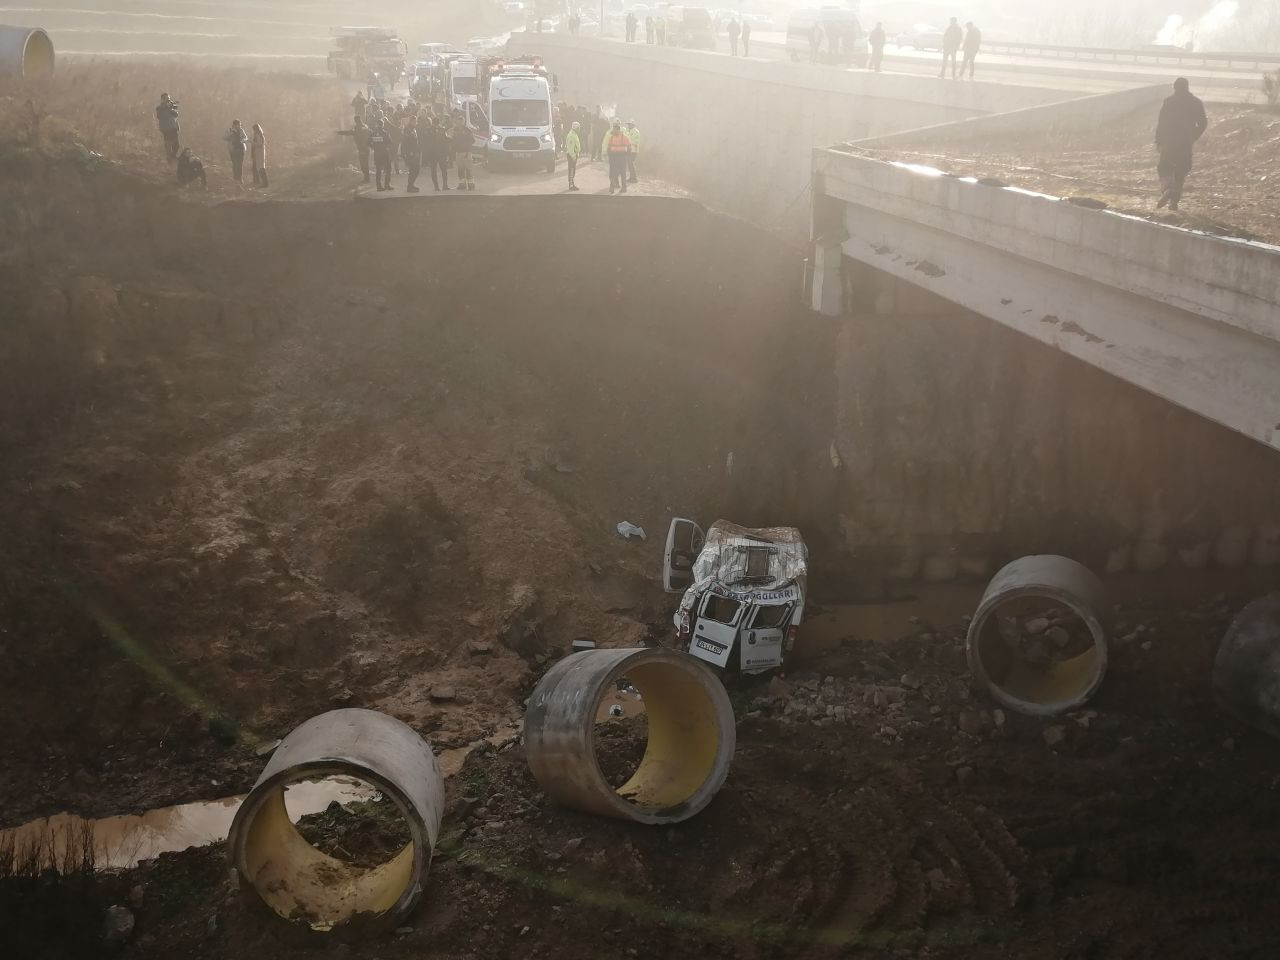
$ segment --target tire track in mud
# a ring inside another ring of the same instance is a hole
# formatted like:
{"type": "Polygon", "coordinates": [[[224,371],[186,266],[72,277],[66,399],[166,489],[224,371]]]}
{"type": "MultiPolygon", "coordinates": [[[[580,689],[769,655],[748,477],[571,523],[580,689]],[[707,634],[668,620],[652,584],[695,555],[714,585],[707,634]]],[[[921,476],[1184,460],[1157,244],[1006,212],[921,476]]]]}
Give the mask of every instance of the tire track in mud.
{"type": "Polygon", "coordinates": [[[1049,875],[1030,858],[1003,821],[984,807],[948,803],[902,805],[900,797],[860,787],[838,816],[797,826],[776,837],[760,858],[761,868],[753,881],[725,898],[738,913],[785,928],[789,936],[832,949],[917,943],[936,929],[964,927],[966,915],[1000,916],[1027,905],[1051,900],[1049,875]]]}

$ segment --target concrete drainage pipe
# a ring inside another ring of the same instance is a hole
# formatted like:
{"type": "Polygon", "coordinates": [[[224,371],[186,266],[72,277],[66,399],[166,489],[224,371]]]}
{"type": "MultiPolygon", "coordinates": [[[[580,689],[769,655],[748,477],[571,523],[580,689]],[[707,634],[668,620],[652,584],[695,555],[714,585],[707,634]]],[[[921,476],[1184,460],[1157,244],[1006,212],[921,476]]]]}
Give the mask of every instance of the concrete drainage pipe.
{"type": "Polygon", "coordinates": [[[232,822],[228,844],[230,857],[245,890],[284,918],[308,922],[313,928],[326,930],[345,923],[357,923],[362,930],[394,927],[416,906],[439,832],[445,800],[444,782],[430,747],[407,725],[387,715],[363,709],[342,709],[315,716],[296,728],[280,743],[232,822]],[[364,782],[393,802],[407,828],[409,843],[388,861],[366,869],[322,853],[305,840],[291,820],[285,805],[284,789],[291,784],[344,775],[364,782]]]}
{"type": "Polygon", "coordinates": [[[1051,715],[1077,708],[1089,700],[1104,679],[1108,657],[1106,625],[1110,609],[1103,584],[1085,567],[1072,559],[1051,555],[1022,556],[1006,565],[991,580],[968,629],[967,654],[971,670],[1001,704],[1024,714],[1051,715]]]}
{"type": "Polygon", "coordinates": [[[1213,691],[1218,702],[1237,719],[1275,737],[1280,737],[1280,593],[1273,593],[1250,603],[1234,618],[1222,640],[1216,655],[1212,678],[1213,691]]]}
{"type": "Polygon", "coordinates": [[[54,68],[54,49],[48,34],[40,28],[0,25],[0,77],[13,77],[29,79],[38,79],[52,75],[54,68]]]}
{"type": "Polygon", "coordinates": [[[727,778],[735,747],[736,731],[732,706],[721,682],[704,665],[680,653],[659,648],[593,649],[570,655],[547,671],[530,698],[525,721],[526,752],[532,773],[552,799],[585,812],[650,824],[679,822],[699,813],[711,800],[727,778]],[[606,781],[595,752],[594,726],[600,701],[624,676],[638,692],[644,705],[649,732],[642,759],[631,778],[615,790],[606,781]]]}

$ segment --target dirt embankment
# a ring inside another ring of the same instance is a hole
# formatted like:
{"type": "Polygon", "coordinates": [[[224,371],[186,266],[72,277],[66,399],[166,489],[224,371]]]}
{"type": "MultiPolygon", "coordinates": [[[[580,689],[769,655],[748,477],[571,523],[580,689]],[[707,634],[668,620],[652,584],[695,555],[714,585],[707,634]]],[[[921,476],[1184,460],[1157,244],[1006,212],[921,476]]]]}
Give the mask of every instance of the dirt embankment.
{"type": "Polygon", "coordinates": [[[631,645],[666,629],[667,602],[658,585],[659,540],[672,513],[705,517],[722,509],[751,524],[819,518],[823,509],[797,486],[796,463],[825,449],[823,377],[823,330],[797,306],[794,262],[763,235],[679,201],[635,206],[461,197],[441,204],[239,204],[193,207],[97,163],[39,165],[31,158],[5,189],[27,212],[5,255],[7,384],[0,434],[0,545],[7,655],[0,666],[3,780],[0,819],[9,822],[62,808],[105,813],[242,788],[256,764],[248,747],[331,705],[369,705],[407,719],[442,748],[472,741],[515,715],[539,658],[559,654],[578,636],[631,645]],[[648,543],[620,541],[612,527],[625,518],[648,529],[648,543]]]}

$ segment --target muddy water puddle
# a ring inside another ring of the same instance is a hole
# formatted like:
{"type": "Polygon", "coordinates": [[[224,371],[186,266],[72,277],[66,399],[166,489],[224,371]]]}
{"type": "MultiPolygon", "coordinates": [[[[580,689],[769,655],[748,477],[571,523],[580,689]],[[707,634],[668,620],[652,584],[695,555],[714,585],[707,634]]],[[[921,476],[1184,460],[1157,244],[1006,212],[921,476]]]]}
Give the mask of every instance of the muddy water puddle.
{"type": "MultiPolygon", "coordinates": [[[[95,865],[100,869],[127,869],[161,854],[224,841],[244,794],[234,796],[155,809],[139,815],[126,815],[87,819],[66,812],[0,831],[0,851],[12,847],[19,854],[39,847],[43,859],[52,866],[78,862],[80,845],[88,830],[92,833],[95,865]]],[[[377,799],[381,794],[373,787],[354,778],[334,777],[293,784],[285,789],[285,804],[292,820],[322,812],[334,801],[344,806],[359,801],[377,799]]],[[[490,736],[462,747],[440,751],[436,754],[444,777],[457,773],[470,752],[484,742],[499,746],[519,734],[519,726],[504,726],[490,736]]]]}
{"type": "Polygon", "coordinates": [[[914,624],[912,617],[940,628],[960,623],[963,616],[972,615],[981,598],[985,583],[943,583],[919,586],[902,599],[872,603],[823,605],[803,622],[797,643],[796,660],[801,662],[839,646],[846,637],[881,642],[894,640],[912,631],[914,624]]]}
{"type": "MultiPolygon", "coordinates": [[[[243,795],[208,801],[201,801],[148,811],[140,815],[113,816],[91,820],[71,814],[60,814],[0,832],[0,850],[12,843],[18,852],[44,846],[46,856],[55,865],[66,861],[69,846],[73,855],[86,831],[92,831],[95,860],[97,868],[126,869],[160,854],[218,842],[225,839],[243,795]]],[[[331,803],[347,804],[355,801],[375,798],[379,794],[371,786],[349,778],[331,778],[322,781],[298,783],[285,788],[285,803],[292,819],[323,811],[331,803]]]]}

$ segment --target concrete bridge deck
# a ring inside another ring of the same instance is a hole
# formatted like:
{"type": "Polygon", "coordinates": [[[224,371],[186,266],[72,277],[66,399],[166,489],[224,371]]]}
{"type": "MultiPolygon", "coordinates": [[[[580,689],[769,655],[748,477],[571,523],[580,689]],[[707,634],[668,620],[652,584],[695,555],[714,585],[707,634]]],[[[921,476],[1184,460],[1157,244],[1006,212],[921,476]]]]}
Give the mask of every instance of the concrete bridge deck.
{"type": "Polygon", "coordinates": [[[814,306],[826,313],[841,313],[845,258],[921,288],[1073,356],[1174,403],[1275,448],[1280,448],[1280,247],[1221,238],[1024,191],[946,175],[926,167],[879,160],[836,149],[815,151],[815,226],[817,245],[814,306]]]}

